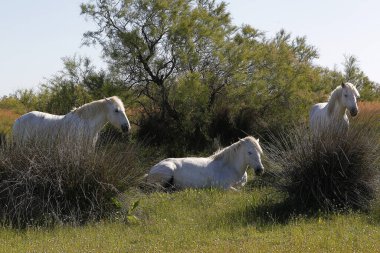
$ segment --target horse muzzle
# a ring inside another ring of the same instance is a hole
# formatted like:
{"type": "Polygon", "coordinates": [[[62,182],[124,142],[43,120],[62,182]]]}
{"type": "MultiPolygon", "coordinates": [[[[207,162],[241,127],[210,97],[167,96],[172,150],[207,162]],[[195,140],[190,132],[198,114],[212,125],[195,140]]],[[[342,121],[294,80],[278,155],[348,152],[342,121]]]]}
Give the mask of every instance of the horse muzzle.
{"type": "Polygon", "coordinates": [[[127,124],[123,124],[122,126],[121,124],[121,129],[123,133],[128,133],[130,130],[130,126],[127,124]]]}
{"type": "Polygon", "coordinates": [[[358,109],[354,108],[350,110],[350,114],[353,118],[354,117],[358,114],[358,109]]]}
{"type": "Polygon", "coordinates": [[[263,174],[264,172],[264,167],[259,167],[254,169],[255,175],[257,175],[258,176],[263,174]]]}

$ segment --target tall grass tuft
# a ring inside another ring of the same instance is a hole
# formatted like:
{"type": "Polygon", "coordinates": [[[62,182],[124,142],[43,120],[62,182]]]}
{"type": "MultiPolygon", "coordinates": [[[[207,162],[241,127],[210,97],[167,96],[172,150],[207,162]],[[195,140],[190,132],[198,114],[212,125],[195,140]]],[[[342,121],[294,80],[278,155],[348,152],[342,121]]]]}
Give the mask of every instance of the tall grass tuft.
{"type": "Polygon", "coordinates": [[[276,175],[275,186],[288,194],[290,202],[297,209],[316,211],[320,210],[327,211],[354,209],[367,210],[370,206],[372,200],[376,197],[379,185],[380,161],[380,137],[379,118],[367,115],[352,122],[348,133],[339,133],[332,130],[320,137],[315,137],[307,127],[300,127],[289,133],[283,134],[278,138],[273,138],[272,142],[267,146],[266,151],[272,168],[276,175]]]}
{"type": "Polygon", "coordinates": [[[84,151],[83,147],[45,146],[38,145],[16,146],[8,145],[0,149],[0,218],[3,225],[21,228],[30,225],[52,225],[60,223],[82,224],[90,220],[95,220],[106,217],[116,208],[114,199],[121,192],[137,184],[144,171],[136,168],[135,156],[138,149],[137,145],[117,144],[103,147],[92,150],[84,151]]]}

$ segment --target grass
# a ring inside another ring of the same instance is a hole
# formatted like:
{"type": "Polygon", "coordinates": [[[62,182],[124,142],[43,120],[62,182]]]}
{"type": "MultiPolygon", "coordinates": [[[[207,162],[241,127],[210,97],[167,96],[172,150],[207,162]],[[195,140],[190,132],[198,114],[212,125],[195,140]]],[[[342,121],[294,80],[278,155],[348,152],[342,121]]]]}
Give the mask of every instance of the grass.
{"type": "Polygon", "coordinates": [[[0,230],[0,252],[160,252],[317,252],[376,252],[380,247],[380,231],[379,206],[370,214],[360,213],[338,214],[331,215],[321,214],[311,217],[288,213],[284,219],[278,219],[273,216],[277,205],[282,203],[284,198],[270,188],[259,188],[235,192],[230,192],[214,190],[189,190],[173,193],[157,193],[146,195],[136,191],[127,194],[128,202],[140,199],[140,205],[134,214],[141,220],[134,224],[127,224],[121,218],[78,227],[64,226],[51,229],[33,228],[18,231],[5,228],[0,230]]]}

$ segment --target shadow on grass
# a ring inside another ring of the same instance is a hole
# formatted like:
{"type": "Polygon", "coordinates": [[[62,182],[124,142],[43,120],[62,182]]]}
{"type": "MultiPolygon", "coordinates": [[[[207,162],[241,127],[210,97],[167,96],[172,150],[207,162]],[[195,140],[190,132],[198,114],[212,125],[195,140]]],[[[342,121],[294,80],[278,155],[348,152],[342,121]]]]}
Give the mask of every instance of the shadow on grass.
{"type": "Polygon", "coordinates": [[[261,202],[257,204],[253,204],[245,206],[244,208],[233,213],[227,214],[230,220],[237,225],[239,225],[235,223],[240,223],[240,225],[245,226],[254,226],[258,229],[262,229],[269,228],[275,225],[285,225],[297,217],[306,217],[313,214],[310,213],[305,210],[296,209],[294,204],[286,198],[284,198],[281,200],[276,200],[268,198],[264,198],[261,202]]]}
{"type": "Polygon", "coordinates": [[[293,200],[281,193],[272,192],[254,202],[249,203],[244,207],[238,208],[231,212],[223,214],[223,217],[218,217],[218,219],[224,219],[230,228],[233,229],[239,226],[243,227],[246,226],[253,226],[260,231],[264,231],[273,228],[273,226],[282,225],[286,225],[298,219],[315,219],[321,217],[325,220],[329,220],[336,214],[350,214],[354,213],[363,214],[363,218],[370,224],[380,225],[380,202],[375,203],[373,207],[368,211],[348,209],[337,209],[333,211],[324,211],[308,208],[302,205],[300,201],[293,200]]]}
{"type": "Polygon", "coordinates": [[[312,210],[305,208],[297,201],[291,200],[288,196],[283,193],[272,191],[267,194],[251,202],[246,204],[246,206],[240,207],[231,212],[226,213],[221,216],[217,217],[217,219],[223,219],[225,224],[233,229],[239,226],[253,226],[260,230],[265,230],[270,229],[274,226],[279,225],[286,225],[293,221],[301,218],[306,219],[312,219],[323,216],[327,220],[330,214],[326,212],[322,212],[318,210],[312,210]]]}

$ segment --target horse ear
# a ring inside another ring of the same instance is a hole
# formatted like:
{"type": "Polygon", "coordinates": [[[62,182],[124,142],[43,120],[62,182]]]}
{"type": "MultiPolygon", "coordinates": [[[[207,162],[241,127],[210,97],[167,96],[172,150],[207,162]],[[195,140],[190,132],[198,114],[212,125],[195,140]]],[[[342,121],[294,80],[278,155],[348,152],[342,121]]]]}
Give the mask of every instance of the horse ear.
{"type": "Polygon", "coordinates": [[[342,82],[341,85],[342,88],[346,88],[344,87],[346,86],[344,82],[342,82]]]}
{"type": "Polygon", "coordinates": [[[259,137],[257,140],[258,144],[260,140],[259,141],[259,137]]]}

